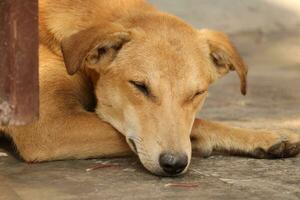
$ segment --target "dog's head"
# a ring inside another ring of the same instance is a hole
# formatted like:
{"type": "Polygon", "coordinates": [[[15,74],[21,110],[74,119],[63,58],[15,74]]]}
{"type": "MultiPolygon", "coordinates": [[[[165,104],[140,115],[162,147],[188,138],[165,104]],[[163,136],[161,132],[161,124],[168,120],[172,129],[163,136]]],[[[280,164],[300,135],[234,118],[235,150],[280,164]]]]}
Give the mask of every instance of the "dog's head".
{"type": "Polygon", "coordinates": [[[73,74],[80,70],[93,70],[97,75],[97,81],[95,81],[95,92],[97,99],[97,106],[96,111],[100,118],[109,123],[125,136],[132,150],[137,153],[144,166],[153,173],[160,175],[177,175],[185,172],[191,158],[191,147],[190,134],[196,113],[200,110],[207,95],[208,86],[231,70],[235,70],[240,78],[242,94],[246,94],[246,81],[247,69],[235,48],[224,34],[210,30],[196,30],[175,17],[164,14],[149,15],[149,16],[130,18],[121,25],[108,24],[96,26],[77,33],[67,38],[62,41],[62,50],[68,73],[73,74]]]}

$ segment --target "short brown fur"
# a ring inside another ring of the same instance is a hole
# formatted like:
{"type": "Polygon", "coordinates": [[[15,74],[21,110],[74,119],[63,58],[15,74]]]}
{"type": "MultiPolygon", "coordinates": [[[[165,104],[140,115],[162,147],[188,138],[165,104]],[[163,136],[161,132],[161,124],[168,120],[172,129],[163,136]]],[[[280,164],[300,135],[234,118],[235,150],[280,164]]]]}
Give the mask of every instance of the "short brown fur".
{"type": "Polygon", "coordinates": [[[1,127],[13,140],[22,158],[28,162],[36,162],[66,159],[81,159],[95,157],[106,157],[128,155],[134,151],[139,157],[144,166],[153,173],[160,175],[166,175],[158,164],[158,157],[163,152],[179,152],[187,155],[190,163],[192,148],[203,156],[209,156],[214,150],[247,155],[260,158],[277,158],[295,156],[300,152],[300,136],[292,133],[278,133],[232,128],[218,123],[195,119],[195,115],[201,108],[206,97],[209,85],[230,71],[235,70],[240,78],[242,94],[246,94],[247,82],[247,68],[234,46],[225,34],[211,30],[197,30],[176,17],[159,11],[143,0],[112,0],[108,1],[90,0],[86,1],[76,0],[40,0],[40,7],[40,119],[29,125],[21,126],[1,127]]]}

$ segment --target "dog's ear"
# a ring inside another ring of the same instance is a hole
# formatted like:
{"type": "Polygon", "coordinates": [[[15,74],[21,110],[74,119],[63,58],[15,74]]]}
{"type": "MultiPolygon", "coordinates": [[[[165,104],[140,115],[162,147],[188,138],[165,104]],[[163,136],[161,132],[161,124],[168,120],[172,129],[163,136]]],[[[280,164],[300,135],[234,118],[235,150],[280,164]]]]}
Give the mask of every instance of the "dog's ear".
{"type": "Polygon", "coordinates": [[[115,26],[110,25],[104,26],[93,27],[79,32],[74,34],[69,37],[63,39],[61,43],[61,48],[65,65],[67,69],[68,74],[72,75],[85,66],[92,68],[99,64],[107,64],[111,62],[117,54],[124,44],[130,41],[130,33],[120,26],[115,26]]]}
{"type": "Polygon", "coordinates": [[[210,56],[217,70],[218,76],[220,77],[226,74],[231,70],[235,70],[240,78],[240,83],[241,93],[246,96],[247,90],[247,74],[248,70],[246,66],[241,57],[232,43],[226,35],[220,32],[216,31],[205,29],[199,31],[202,38],[205,38],[209,46],[210,56]]]}

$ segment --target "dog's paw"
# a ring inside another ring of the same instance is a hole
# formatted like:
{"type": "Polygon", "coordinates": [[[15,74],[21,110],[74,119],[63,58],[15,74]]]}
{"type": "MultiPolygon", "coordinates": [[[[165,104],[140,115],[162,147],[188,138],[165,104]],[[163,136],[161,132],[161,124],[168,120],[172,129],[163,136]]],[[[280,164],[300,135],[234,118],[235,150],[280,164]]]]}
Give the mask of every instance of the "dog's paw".
{"type": "Polygon", "coordinates": [[[256,158],[267,158],[272,159],[281,158],[285,158],[297,156],[299,153],[300,155],[300,139],[299,135],[295,134],[288,134],[289,137],[285,137],[290,139],[284,139],[274,144],[267,148],[258,147],[253,151],[252,156],[256,158]]]}
{"type": "Polygon", "coordinates": [[[262,148],[257,148],[253,151],[252,155],[256,158],[271,158],[269,159],[276,158],[284,158],[293,157],[299,154],[300,152],[300,142],[296,143],[291,143],[287,141],[282,141],[270,147],[269,149],[265,150],[262,148]]]}

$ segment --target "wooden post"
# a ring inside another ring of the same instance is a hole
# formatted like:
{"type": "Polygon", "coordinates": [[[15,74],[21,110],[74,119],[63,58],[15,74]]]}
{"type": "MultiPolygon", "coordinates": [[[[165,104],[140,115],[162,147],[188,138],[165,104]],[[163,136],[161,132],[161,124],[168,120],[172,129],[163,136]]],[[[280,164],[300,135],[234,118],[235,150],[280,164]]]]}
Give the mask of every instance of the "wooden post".
{"type": "Polygon", "coordinates": [[[0,125],[20,125],[28,123],[37,118],[39,105],[38,96],[39,96],[38,89],[38,0],[0,0],[0,125]]]}

